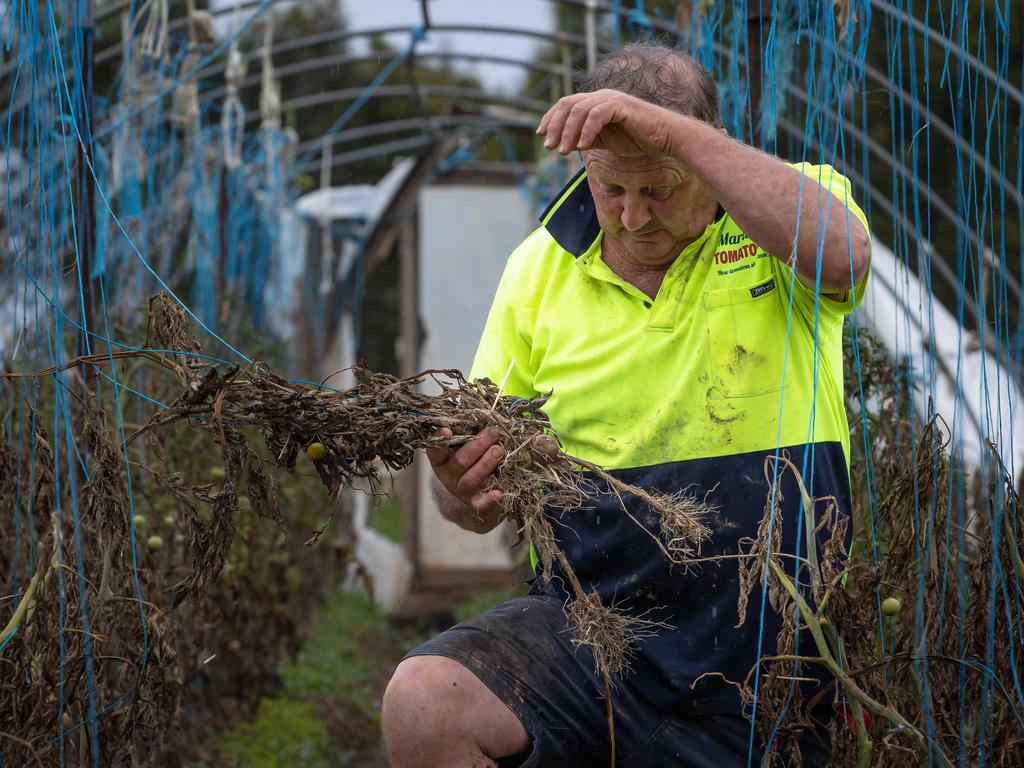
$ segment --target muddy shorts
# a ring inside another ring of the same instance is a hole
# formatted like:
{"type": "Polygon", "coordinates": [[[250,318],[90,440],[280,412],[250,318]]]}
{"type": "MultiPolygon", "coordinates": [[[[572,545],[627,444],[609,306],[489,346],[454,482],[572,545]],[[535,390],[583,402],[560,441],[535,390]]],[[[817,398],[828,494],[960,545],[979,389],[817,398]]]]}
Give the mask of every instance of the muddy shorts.
{"type": "MultiPolygon", "coordinates": [[[[606,706],[589,649],[574,646],[559,597],[535,594],[505,602],[477,617],[457,625],[410,652],[407,656],[438,655],[453,659],[469,669],[516,714],[532,738],[531,749],[524,754],[497,761],[501,768],[600,766],[609,765],[610,750],[606,706]]],[[[688,767],[729,768],[748,765],[749,721],[740,714],[672,715],[654,705],[630,684],[629,676],[618,682],[612,696],[619,767],[688,767]]],[[[808,731],[800,743],[804,766],[826,765],[830,753],[826,731],[808,731]]],[[[760,752],[755,748],[751,764],[760,765],[760,752]]]]}

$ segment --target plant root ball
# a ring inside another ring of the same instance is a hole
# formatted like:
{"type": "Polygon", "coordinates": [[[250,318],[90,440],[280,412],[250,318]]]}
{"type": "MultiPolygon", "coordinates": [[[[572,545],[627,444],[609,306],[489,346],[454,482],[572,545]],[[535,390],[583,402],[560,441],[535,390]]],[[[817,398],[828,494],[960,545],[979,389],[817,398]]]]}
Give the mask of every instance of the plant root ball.
{"type": "Polygon", "coordinates": [[[548,456],[555,456],[559,451],[559,447],[557,441],[549,435],[539,435],[533,442],[532,448],[538,453],[548,456]]]}

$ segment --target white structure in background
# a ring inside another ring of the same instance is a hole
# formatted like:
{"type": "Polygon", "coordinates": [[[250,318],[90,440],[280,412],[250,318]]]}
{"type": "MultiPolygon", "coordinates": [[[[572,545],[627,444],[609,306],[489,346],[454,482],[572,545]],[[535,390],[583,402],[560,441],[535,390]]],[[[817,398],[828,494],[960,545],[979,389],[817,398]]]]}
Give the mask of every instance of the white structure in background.
{"type": "Polygon", "coordinates": [[[977,466],[986,449],[985,440],[990,438],[999,448],[1003,463],[1016,481],[1024,465],[1024,419],[1022,381],[979,342],[975,334],[965,330],[950,311],[932,297],[924,283],[881,242],[874,239],[871,281],[864,302],[858,310],[858,322],[872,330],[896,359],[907,361],[920,385],[913,402],[921,419],[927,418],[928,399],[932,396],[934,410],[943,418],[952,432],[951,451],[970,466],[977,466]],[[934,360],[930,351],[934,347],[934,360]]]}
{"type": "MultiPolygon", "coordinates": [[[[536,225],[533,208],[521,189],[513,186],[434,185],[424,188],[420,195],[419,224],[419,295],[420,315],[427,337],[420,351],[420,368],[458,368],[468,376],[486,318],[509,254],[536,225]]],[[[419,490],[417,560],[425,568],[462,570],[467,569],[499,570],[512,567],[512,555],[504,525],[484,536],[459,529],[441,518],[429,489],[430,467],[422,456],[418,474],[419,490]]]]}

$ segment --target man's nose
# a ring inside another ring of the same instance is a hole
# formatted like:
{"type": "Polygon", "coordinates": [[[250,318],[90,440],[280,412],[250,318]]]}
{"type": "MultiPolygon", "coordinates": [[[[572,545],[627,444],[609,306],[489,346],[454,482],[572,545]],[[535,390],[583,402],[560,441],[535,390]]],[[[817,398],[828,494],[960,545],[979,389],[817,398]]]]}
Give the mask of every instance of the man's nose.
{"type": "Polygon", "coordinates": [[[651,220],[651,213],[646,201],[639,196],[627,194],[623,200],[622,209],[620,216],[620,220],[624,228],[630,231],[638,231],[647,225],[651,220]]]}

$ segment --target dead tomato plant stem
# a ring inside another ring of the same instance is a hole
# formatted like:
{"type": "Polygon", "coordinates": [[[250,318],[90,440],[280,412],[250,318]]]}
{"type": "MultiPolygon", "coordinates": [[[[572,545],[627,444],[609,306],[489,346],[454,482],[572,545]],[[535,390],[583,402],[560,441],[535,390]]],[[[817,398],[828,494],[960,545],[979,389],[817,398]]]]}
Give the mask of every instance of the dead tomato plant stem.
{"type": "Polygon", "coordinates": [[[825,638],[820,624],[813,611],[779,565],[773,560],[769,560],[769,565],[778,580],[796,603],[802,618],[811,633],[820,654],[820,661],[842,686],[850,701],[851,713],[857,733],[858,749],[857,768],[868,768],[871,763],[872,744],[863,722],[863,707],[867,708],[870,712],[889,721],[899,728],[907,730],[917,743],[920,751],[934,750],[944,768],[955,768],[953,764],[938,745],[933,742],[915,726],[894,709],[877,701],[858,686],[842,666],[835,661],[825,638]]]}
{"type": "Polygon", "coordinates": [[[16,631],[21,622],[33,604],[34,595],[39,583],[48,569],[48,560],[43,559],[40,563],[13,615],[8,623],[0,633],[0,647],[4,646],[9,639],[16,631]]]}
{"type": "MultiPolygon", "coordinates": [[[[774,459],[790,469],[797,483],[801,498],[801,504],[804,520],[803,524],[809,563],[809,574],[815,601],[822,601],[821,571],[819,566],[816,541],[815,537],[816,529],[814,518],[815,499],[812,498],[805,485],[801,473],[793,463],[786,456],[775,456],[774,459]]],[[[776,483],[780,479],[776,477],[776,483]]]]}

